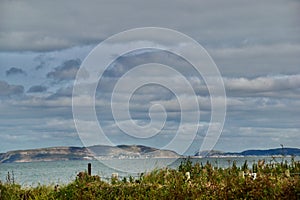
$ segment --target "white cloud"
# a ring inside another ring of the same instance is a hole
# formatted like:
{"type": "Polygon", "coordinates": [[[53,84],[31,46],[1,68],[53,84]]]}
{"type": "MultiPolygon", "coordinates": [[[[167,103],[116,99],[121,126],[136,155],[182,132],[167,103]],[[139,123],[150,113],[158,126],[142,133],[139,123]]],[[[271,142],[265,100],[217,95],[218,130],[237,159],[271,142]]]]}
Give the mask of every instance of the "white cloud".
{"type": "Polygon", "coordinates": [[[297,95],[297,93],[299,98],[300,78],[300,74],[294,75],[288,75],[274,76],[260,77],[252,79],[246,78],[224,78],[225,85],[228,95],[239,96],[259,96],[266,97],[271,96],[280,98],[284,97],[286,98],[297,95]]]}

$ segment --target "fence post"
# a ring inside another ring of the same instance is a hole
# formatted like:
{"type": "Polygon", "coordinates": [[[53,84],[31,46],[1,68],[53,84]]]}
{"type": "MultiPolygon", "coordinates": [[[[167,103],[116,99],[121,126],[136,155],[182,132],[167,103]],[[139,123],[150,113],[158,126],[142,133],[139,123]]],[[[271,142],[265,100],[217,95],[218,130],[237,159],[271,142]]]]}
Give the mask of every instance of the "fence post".
{"type": "Polygon", "coordinates": [[[88,163],[88,175],[91,176],[91,163],[88,163]]]}

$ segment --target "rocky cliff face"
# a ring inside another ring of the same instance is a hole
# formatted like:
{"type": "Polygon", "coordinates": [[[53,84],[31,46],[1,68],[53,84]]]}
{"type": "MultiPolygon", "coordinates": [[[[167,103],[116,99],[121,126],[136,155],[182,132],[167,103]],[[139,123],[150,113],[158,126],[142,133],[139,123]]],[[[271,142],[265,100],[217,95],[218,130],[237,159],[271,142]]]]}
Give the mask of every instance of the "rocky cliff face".
{"type": "Polygon", "coordinates": [[[28,150],[8,151],[10,152],[0,154],[0,163],[23,162],[31,162],[48,161],[71,160],[88,160],[93,159],[96,157],[101,159],[114,158],[141,158],[172,157],[178,157],[179,155],[172,151],[166,150],[161,150],[149,147],[138,145],[122,145],[114,147],[108,146],[96,145],[98,146],[92,146],[87,148],[83,147],[57,147],[45,148],[28,150]]]}

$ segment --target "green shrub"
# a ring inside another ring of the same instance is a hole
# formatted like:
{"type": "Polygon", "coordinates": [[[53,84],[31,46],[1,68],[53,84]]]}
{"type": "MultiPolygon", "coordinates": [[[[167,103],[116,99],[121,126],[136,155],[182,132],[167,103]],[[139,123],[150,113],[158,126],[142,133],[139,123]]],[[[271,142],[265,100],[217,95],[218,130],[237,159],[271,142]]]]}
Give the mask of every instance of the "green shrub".
{"type": "Polygon", "coordinates": [[[197,163],[193,164],[190,159],[186,159],[177,169],[171,169],[167,168],[154,170],[150,173],[142,174],[139,178],[135,179],[131,177],[120,180],[116,178],[109,183],[101,180],[99,176],[90,176],[85,172],[79,173],[75,180],[66,185],[58,186],[40,186],[29,188],[23,188],[19,185],[8,181],[4,183],[0,182],[0,199],[6,200],[23,199],[59,199],[63,200],[74,199],[170,199],[299,199],[300,189],[300,180],[299,176],[300,170],[300,163],[293,161],[290,165],[285,162],[264,164],[258,164],[249,169],[246,161],[242,167],[237,167],[235,161],[229,168],[217,168],[208,163],[204,165],[197,163]],[[252,169],[258,174],[255,180],[250,176],[244,175],[244,172],[250,173],[252,169]]]}

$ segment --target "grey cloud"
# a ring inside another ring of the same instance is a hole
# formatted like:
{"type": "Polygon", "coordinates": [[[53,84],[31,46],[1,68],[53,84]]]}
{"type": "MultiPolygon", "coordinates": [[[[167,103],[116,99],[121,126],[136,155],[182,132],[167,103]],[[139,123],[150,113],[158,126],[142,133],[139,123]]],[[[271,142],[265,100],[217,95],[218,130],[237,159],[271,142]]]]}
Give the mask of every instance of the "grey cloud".
{"type": "Polygon", "coordinates": [[[181,73],[186,76],[190,76],[197,73],[193,68],[185,59],[174,54],[170,52],[161,50],[153,49],[144,49],[140,51],[139,50],[131,52],[119,57],[118,58],[108,69],[106,73],[104,73],[104,76],[115,77],[119,77],[121,76],[129,70],[137,66],[149,63],[157,63],[169,66],[175,69],[181,73]]]}
{"type": "Polygon", "coordinates": [[[53,94],[48,97],[47,96],[47,100],[55,100],[63,97],[70,98],[72,97],[73,87],[69,86],[71,87],[64,87],[60,88],[53,94]]]}
{"type": "Polygon", "coordinates": [[[48,63],[54,60],[54,57],[50,56],[47,56],[47,54],[40,54],[34,58],[34,62],[35,61],[39,63],[35,66],[35,70],[39,70],[50,64],[48,63]]]}
{"type": "Polygon", "coordinates": [[[36,85],[31,87],[30,87],[28,91],[26,92],[31,93],[36,93],[43,92],[47,91],[47,87],[46,86],[36,85]]]}
{"type": "Polygon", "coordinates": [[[41,69],[45,66],[46,62],[44,61],[40,61],[40,63],[34,68],[37,70],[41,69]]]}
{"type": "Polygon", "coordinates": [[[24,93],[24,87],[20,85],[11,85],[4,81],[1,81],[0,79],[0,97],[5,97],[5,96],[7,97],[15,95],[19,95],[24,93]]]}
{"type": "MultiPolygon", "coordinates": [[[[6,134],[0,134],[0,141],[2,142],[0,148],[0,152],[6,152],[7,150],[11,150],[43,147],[48,146],[55,146],[59,145],[64,146],[75,146],[82,145],[79,139],[74,126],[72,123],[73,120],[69,119],[57,118],[57,116],[39,116],[41,115],[36,116],[37,112],[31,113],[34,110],[28,110],[26,117],[20,117],[19,114],[15,116],[10,119],[6,117],[1,120],[0,125],[0,132],[6,134]]],[[[10,111],[8,108],[8,112],[14,111],[19,108],[10,107],[10,111]]],[[[46,112],[49,110],[44,110],[41,112],[46,112]]]]}
{"type": "Polygon", "coordinates": [[[6,71],[6,76],[17,75],[18,74],[27,75],[27,73],[23,70],[19,68],[13,67],[12,67],[6,71]]]}
{"type": "Polygon", "coordinates": [[[251,78],[259,76],[264,76],[268,74],[294,74],[299,72],[298,67],[300,63],[298,57],[300,53],[300,44],[288,44],[280,43],[282,44],[259,45],[255,45],[239,47],[217,48],[213,49],[209,49],[208,51],[216,63],[220,70],[224,76],[245,76],[251,78]]]}
{"type": "Polygon", "coordinates": [[[136,0],[130,1],[107,2],[90,1],[87,3],[73,0],[72,4],[64,2],[57,3],[53,2],[42,3],[38,1],[28,1],[24,2],[12,1],[1,1],[0,34],[0,50],[5,51],[18,51],[22,50],[41,51],[57,50],[74,46],[98,43],[112,34],[132,28],[148,26],[155,26],[171,28],[185,33],[193,37],[201,43],[205,45],[219,46],[228,45],[228,46],[258,43],[290,42],[292,43],[299,42],[298,9],[299,5],[299,1],[263,1],[258,7],[256,2],[238,2],[234,0],[228,1],[215,1],[211,2],[205,1],[195,1],[183,2],[179,0],[174,0],[171,5],[169,2],[155,1],[143,2],[136,0]],[[68,7],[67,13],[64,8],[68,7]]]}
{"type": "Polygon", "coordinates": [[[66,61],[61,65],[55,68],[54,71],[50,72],[47,74],[47,78],[50,78],[56,81],[72,80],[74,79],[79,68],[81,63],[81,60],[79,59],[72,59],[66,61]]]}
{"type": "MultiPolygon", "coordinates": [[[[6,113],[0,113],[0,116],[3,118],[8,117],[13,119],[17,116],[23,119],[36,118],[54,118],[58,117],[65,118],[72,118],[72,102],[70,98],[62,98],[53,100],[51,99],[46,99],[43,97],[28,97],[17,101],[12,99],[8,100],[1,106],[1,110],[6,111],[6,113]],[[20,109],[24,107],[26,109],[20,109]]],[[[32,122],[26,121],[30,124],[32,122]]]]}

